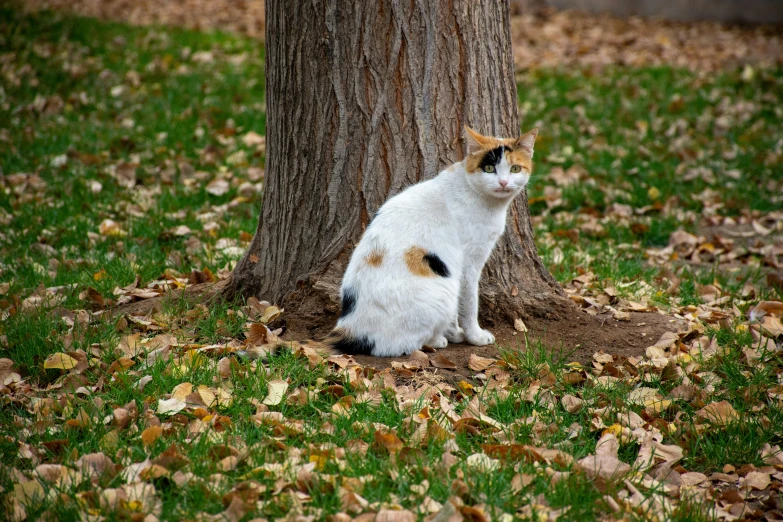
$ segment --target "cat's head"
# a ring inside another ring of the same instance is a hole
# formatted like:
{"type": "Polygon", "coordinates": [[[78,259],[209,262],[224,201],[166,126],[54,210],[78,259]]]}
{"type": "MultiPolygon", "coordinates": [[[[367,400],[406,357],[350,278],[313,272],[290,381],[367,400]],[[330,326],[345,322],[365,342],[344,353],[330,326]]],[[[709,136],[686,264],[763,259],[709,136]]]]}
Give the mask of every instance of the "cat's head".
{"type": "Polygon", "coordinates": [[[467,146],[467,156],[465,160],[465,166],[468,182],[473,188],[491,197],[503,200],[511,199],[524,189],[528,182],[532,169],[533,148],[539,129],[534,129],[515,139],[505,139],[482,135],[465,125],[465,135],[467,146]]]}

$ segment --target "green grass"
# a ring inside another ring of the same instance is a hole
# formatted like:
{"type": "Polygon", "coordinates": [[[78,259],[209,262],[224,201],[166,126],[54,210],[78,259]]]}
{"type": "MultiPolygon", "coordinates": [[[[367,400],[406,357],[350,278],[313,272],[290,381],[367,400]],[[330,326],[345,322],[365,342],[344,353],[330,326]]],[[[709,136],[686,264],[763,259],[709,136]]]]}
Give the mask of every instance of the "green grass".
{"type": "MultiPolygon", "coordinates": [[[[525,520],[561,508],[560,520],[596,520],[611,513],[605,497],[617,498],[624,485],[595,483],[570,465],[501,459],[492,470],[471,465],[468,456],[482,453],[482,444],[508,442],[562,450],[577,460],[594,453],[601,435],[632,411],[662,433],[663,444],[680,444],[688,471],[718,471],[725,465],[759,464],[763,444],[779,444],[783,410],[765,394],[780,381],[781,357],[768,353],[754,366],[743,352],[755,343],[740,321],[705,332],[721,346],[721,354],[694,369],[680,362],[683,373],[710,372],[722,381],[708,400],[728,400],[741,417],[722,429],[696,429],[699,404],[680,401],[656,418],[626,399],[634,387],[653,386],[664,396],[686,379],[665,380],[653,370],[608,381],[568,363],[574,347],[523,343],[500,350],[510,380],[499,389],[484,389],[480,381],[448,395],[457,413],[463,413],[476,393],[487,414],[504,428],[493,436],[491,429],[413,444],[417,415],[428,407],[435,422],[450,426],[439,406],[426,397],[403,400],[369,372],[363,376],[381,390],[375,404],[351,404],[343,415],[333,413],[339,397],[321,391],[333,384],[355,402],[365,385],[287,351],[273,355],[265,364],[234,358],[227,378],[217,370],[218,356],[195,355],[187,349],[244,339],[248,320],[242,301],[199,307],[183,299],[168,299],[146,327],[98,314],[80,323],[101,307],[82,294],[90,287],[105,299],[116,299],[114,289],[140,280],[140,285],[206,268],[214,273],[232,267],[254,229],[261,201],[258,171],[264,164],[264,152],[242,142],[247,132],[265,133],[263,47],[258,42],[233,35],[156,27],[140,28],[47,12],[26,16],[8,6],[0,9],[0,223],[0,356],[11,358],[30,393],[0,396],[0,489],[7,500],[19,479],[12,468],[28,475],[40,463],[67,465],[88,453],[103,452],[122,467],[158,457],[173,446],[187,458],[178,471],[193,474],[186,484],[173,475],[150,479],[161,508],[125,502],[117,511],[99,506],[91,491],[124,486],[121,475],[99,477],[96,487],[84,478],[27,507],[27,519],[78,520],[90,508],[114,521],[152,510],[163,520],[194,519],[201,513],[218,514],[240,483],[259,488],[244,518],[280,518],[297,509],[321,519],[344,511],[347,488],[367,500],[370,511],[397,505],[415,511],[429,498],[442,505],[456,495],[468,506],[480,505],[497,520],[514,513],[525,520]],[[157,413],[158,403],[183,382],[229,391],[232,403],[208,407],[208,437],[192,433],[202,422],[191,407],[171,416],[157,413]],[[146,339],[167,332],[179,339],[170,356],[145,366],[145,356],[135,357],[131,366],[108,373],[122,354],[116,348],[122,337],[136,332],[146,339]],[[303,432],[252,420],[276,378],[309,397],[308,401],[271,406],[303,432]],[[83,350],[89,366],[78,374],[43,368],[51,353],[83,350]],[[387,426],[406,446],[392,455],[376,442],[375,432],[387,426]],[[33,307],[29,296],[55,287],[56,307],[33,307]],[[246,454],[235,469],[220,470],[228,446],[246,454]],[[311,481],[298,482],[297,473],[312,457],[319,467],[311,481]],[[130,427],[117,427],[111,418],[118,407],[130,410],[130,427]],[[560,399],[568,393],[584,400],[583,408],[570,413],[560,399]],[[100,226],[105,219],[116,220],[124,234],[101,235],[100,226]],[[162,423],[162,437],[145,446],[140,434],[162,423]],[[206,187],[215,178],[229,181],[226,193],[214,196],[206,187]],[[132,189],[117,178],[116,169],[136,174],[132,189]],[[349,441],[368,445],[366,455],[347,450],[349,441]],[[517,475],[528,481],[518,493],[508,487],[517,475]],[[548,477],[551,472],[571,473],[555,485],[548,477]],[[179,226],[188,226],[190,234],[176,235],[179,226]],[[87,416],[88,425],[67,426],[87,416]]],[[[634,298],[646,281],[655,293],[648,298],[663,308],[703,304],[700,287],[715,282],[738,299],[747,283],[753,286],[757,298],[781,298],[780,291],[763,286],[764,269],[749,267],[732,273],[717,266],[675,267],[680,281],[677,295],[668,295],[665,268],[649,263],[644,250],[665,246],[674,229],[697,232],[706,194],[720,216],[780,209],[779,192],[758,188],[779,186],[779,127],[783,72],[759,69],[750,80],[731,70],[712,76],[668,68],[610,68],[599,74],[590,70],[541,70],[522,75],[518,89],[525,127],[541,126],[530,195],[539,251],[555,277],[564,284],[584,272],[594,272],[596,289],[616,286],[623,297],[634,298]],[[558,205],[548,208],[545,192],[558,168],[584,168],[580,182],[562,189],[558,205]],[[651,208],[624,221],[606,214],[614,203],[651,208]],[[712,170],[715,180],[682,177],[698,166],[712,170]],[[583,229],[590,222],[600,222],[603,231],[583,229]]],[[[710,520],[699,503],[684,499],[669,515],[672,520],[710,520]]],[[[621,437],[618,458],[632,464],[641,450],[639,442],[621,437]]]]}

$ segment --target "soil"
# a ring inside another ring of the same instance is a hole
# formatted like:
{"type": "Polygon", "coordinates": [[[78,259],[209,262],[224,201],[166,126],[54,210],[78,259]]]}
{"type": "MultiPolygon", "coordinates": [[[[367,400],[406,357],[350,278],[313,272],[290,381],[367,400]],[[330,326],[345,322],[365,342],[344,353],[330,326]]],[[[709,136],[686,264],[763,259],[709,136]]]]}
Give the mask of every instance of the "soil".
{"type": "MultiPolygon", "coordinates": [[[[527,322],[527,346],[537,346],[538,342],[556,353],[568,362],[576,361],[590,367],[593,354],[601,350],[607,353],[628,357],[643,355],[647,347],[653,345],[665,331],[678,331],[684,324],[672,317],[653,312],[644,313],[632,312],[630,321],[618,321],[607,315],[592,316],[576,308],[571,320],[560,320],[532,319],[527,322]]],[[[438,351],[457,366],[455,370],[430,368],[447,379],[472,378],[475,372],[466,367],[471,354],[487,357],[500,358],[498,346],[508,348],[525,347],[525,335],[509,327],[489,327],[496,337],[496,345],[479,347],[465,344],[452,344],[438,351]]],[[[390,358],[367,356],[353,356],[358,364],[379,369],[390,368],[393,361],[404,362],[411,360],[409,356],[390,358]]],[[[300,340],[312,337],[306,332],[288,330],[284,336],[284,340],[300,340]]]]}
{"type": "MultiPolygon", "coordinates": [[[[451,344],[438,352],[456,365],[456,370],[430,368],[446,380],[472,378],[475,372],[466,367],[471,354],[487,357],[499,358],[500,354],[497,347],[512,348],[541,345],[553,351],[568,362],[577,361],[589,367],[594,353],[601,351],[626,357],[643,355],[647,347],[654,344],[665,331],[677,331],[685,325],[673,317],[655,312],[630,312],[630,321],[618,321],[609,315],[590,315],[574,306],[572,315],[567,319],[552,320],[540,317],[530,317],[526,318],[527,336],[506,325],[489,326],[496,338],[496,345],[479,347],[465,344],[451,344]]],[[[183,298],[207,304],[218,295],[226,285],[226,281],[195,285],[184,290],[169,292],[163,296],[130,303],[113,309],[113,314],[147,315],[154,311],[160,311],[163,301],[183,298]]],[[[319,314],[313,315],[308,322],[298,321],[286,323],[285,314],[271,328],[284,327],[283,339],[300,341],[310,339],[318,340],[324,337],[336,320],[336,313],[322,308],[319,314]]],[[[411,360],[409,356],[394,358],[355,356],[355,360],[361,365],[381,369],[390,367],[393,361],[403,362],[411,360]]]]}

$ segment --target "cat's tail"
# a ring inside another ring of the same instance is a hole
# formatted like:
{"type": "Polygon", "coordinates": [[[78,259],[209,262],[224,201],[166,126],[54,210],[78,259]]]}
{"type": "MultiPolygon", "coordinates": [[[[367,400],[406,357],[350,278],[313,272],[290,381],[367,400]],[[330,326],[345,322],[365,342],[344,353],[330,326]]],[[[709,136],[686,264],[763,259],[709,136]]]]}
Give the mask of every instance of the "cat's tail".
{"type": "Polygon", "coordinates": [[[375,344],[372,340],[365,336],[359,336],[353,335],[350,331],[343,327],[337,327],[325,338],[324,343],[332,348],[339,353],[353,355],[372,355],[375,348],[375,344]]]}

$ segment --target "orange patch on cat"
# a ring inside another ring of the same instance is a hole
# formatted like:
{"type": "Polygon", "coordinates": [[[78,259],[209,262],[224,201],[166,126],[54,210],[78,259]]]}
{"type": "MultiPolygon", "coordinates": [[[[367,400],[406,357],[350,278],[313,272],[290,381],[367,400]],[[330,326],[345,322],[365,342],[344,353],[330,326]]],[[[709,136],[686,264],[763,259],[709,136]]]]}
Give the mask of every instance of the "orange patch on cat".
{"type": "Polygon", "coordinates": [[[478,170],[478,166],[483,156],[483,152],[479,154],[476,154],[467,156],[465,163],[465,169],[467,173],[473,173],[478,170]]]}
{"type": "Polygon", "coordinates": [[[521,149],[517,149],[506,153],[507,162],[511,165],[518,165],[522,166],[525,171],[531,172],[533,167],[532,163],[532,159],[521,149]]]}
{"type": "Polygon", "coordinates": [[[429,264],[424,259],[424,257],[428,252],[420,247],[415,246],[408,249],[404,252],[404,259],[409,271],[415,275],[423,277],[431,277],[435,275],[429,264]]]}
{"type": "Polygon", "coordinates": [[[385,252],[382,250],[372,250],[370,254],[366,256],[364,260],[367,265],[375,267],[379,267],[382,264],[385,252]]]}

